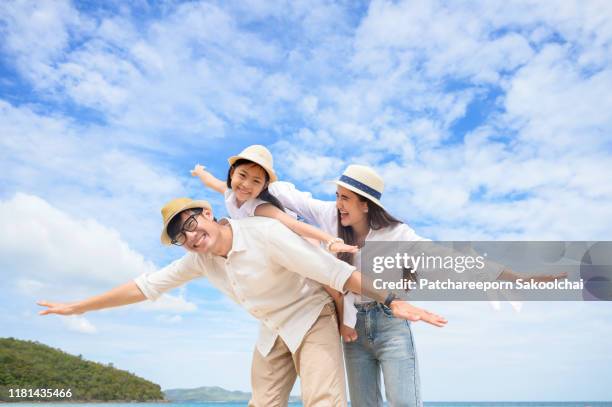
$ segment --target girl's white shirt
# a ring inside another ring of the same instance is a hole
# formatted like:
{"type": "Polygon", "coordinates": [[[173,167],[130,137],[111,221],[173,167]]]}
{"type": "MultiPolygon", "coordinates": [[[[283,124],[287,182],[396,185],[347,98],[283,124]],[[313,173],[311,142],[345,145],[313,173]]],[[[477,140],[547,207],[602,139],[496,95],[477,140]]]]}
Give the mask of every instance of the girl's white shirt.
{"type": "Polygon", "coordinates": [[[255,216],[255,210],[259,205],[268,203],[258,198],[249,199],[240,206],[238,206],[235,194],[232,189],[228,188],[224,193],[225,205],[227,211],[231,219],[242,219],[248,217],[255,216]]]}
{"type": "MultiPolygon", "coordinates": [[[[310,193],[297,190],[294,185],[288,182],[278,181],[269,185],[269,191],[288,209],[300,215],[307,221],[333,236],[337,236],[337,226],[338,222],[336,205],[335,201],[324,201],[313,198],[310,193]]],[[[366,237],[365,241],[427,241],[431,240],[420,236],[408,225],[402,223],[397,225],[375,230],[371,229],[366,237]]],[[[344,295],[344,307],[343,324],[352,328],[356,325],[356,316],[357,310],[353,304],[372,301],[371,299],[350,293],[344,295]]],[[[361,271],[360,252],[354,255],[356,269],[361,271]]]]}

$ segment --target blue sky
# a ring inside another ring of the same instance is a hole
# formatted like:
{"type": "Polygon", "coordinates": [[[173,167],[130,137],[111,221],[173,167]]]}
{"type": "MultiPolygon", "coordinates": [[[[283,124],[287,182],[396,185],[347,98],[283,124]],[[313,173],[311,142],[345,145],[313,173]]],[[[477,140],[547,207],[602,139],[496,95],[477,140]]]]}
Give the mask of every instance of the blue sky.
{"type": "MultiPolygon", "coordinates": [[[[160,207],[172,197],[187,196],[211,199],[218,215],[225,213],[221,200],[188,175],[195,162],[204,164],[220,178],[228,171],[226,159],[249,144],[265,144],[273,152],[278,176],[324,199],[334,196],[325,181],[334,178],[351,162],[374,166],[386,178],[385,205],[424,236],[440,239],[610,240],[612,132],[612,6],[606,1],[404,1],[344,2],[302,1],[142,2],[6,1],[0,5],[0,267],[3,272],[0,323],[2,335],[37,340],[85,357],[127,369],[169,388],[211,385],[248,390],[250,358],[258,324],[202,280],[171,293],[162,301],[66,319],[36,316],[35,299],[74,300],[102,291],[177,258],[182,252],[159,244],[160,207]]],[[[611,307],[604,303],[526,303],[518,312],[507,303],[497,307],[482,303],[432,303],[426,305],[451,320],[443,330],[417,324],[415,330],[426,400],[612,400],[607,378],[612,376],[611,307]]]]}

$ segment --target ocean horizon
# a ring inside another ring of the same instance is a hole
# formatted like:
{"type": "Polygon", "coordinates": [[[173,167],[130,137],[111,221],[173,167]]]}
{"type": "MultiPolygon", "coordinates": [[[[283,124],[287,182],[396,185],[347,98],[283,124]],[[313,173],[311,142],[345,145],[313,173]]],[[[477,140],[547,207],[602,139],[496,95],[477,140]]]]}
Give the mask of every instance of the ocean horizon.
{"type": "MultiPolygon", "coordinates": [[[[520,402],[504,401],[480,401],[476,402],[464,401],[458,402],[446,401],[442,402],[434,401],[427,401],[423,403],[425,407],[612,407],[612,401],[572,401],[568,402],[550,401],[524,401],[520,402]]],[[[227,402],[170,402],[161,404],[167,406],[196,407],[247,407],[247,403],[227,402]]],[[[35,407],[43,404],[47,406],[63,406],[67,403],[74,407],[101,404],[114,407],[133,407],[135,403],[104,403],[48,402],[16,402],[23,406],[30,406],[35,407]]],[[[141,407],[159,407],[160,403],[137,403],[141,407]]],[[[302,402],[295,402],[287,404],[292,407],[302,407],[302,402]]],[[[389,406],[386,402],[384,406],[389,406]]]]}

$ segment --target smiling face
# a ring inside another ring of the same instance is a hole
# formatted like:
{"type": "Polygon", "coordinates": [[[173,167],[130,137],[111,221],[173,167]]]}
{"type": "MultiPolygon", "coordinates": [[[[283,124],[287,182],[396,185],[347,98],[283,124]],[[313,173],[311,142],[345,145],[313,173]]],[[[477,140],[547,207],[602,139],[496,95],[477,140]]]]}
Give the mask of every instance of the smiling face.
{"type": "Polygon", "coordinates": [[[207,209],[203,209],[202,213],[196,215],[192,217],[192,212],[188,210],[179,214],[181,229],[185,235],[186,239],[183,245],[186,250],[199,253],[210,253],[218,242],[220,234],[220,226],[215,222],[211,211],[207,209]],[[197,223],[196,228],[189,227],[184,223],[188,222],[192,226],[194,219],[197,223]]]}
{"type": "Polygon", "coordinates": [[[267,185],[267,174],[262,167],[254,163],[245,163],[234,167],[230,174],[231,180],[231,188],[234,192],[236,199],[240,202],[244,202],[250,199],[258,197],[261,192],[267,185]]]}
{"type": "Polygon", "coordinates": [[[339,212],[341,225],[346,227],[350,226],[367,225],[368,221],[368,209],[367,202],[361,200],[357,194],[348,189],[341,186],[337,186],[336,199],[336,206],[339,212]]]}

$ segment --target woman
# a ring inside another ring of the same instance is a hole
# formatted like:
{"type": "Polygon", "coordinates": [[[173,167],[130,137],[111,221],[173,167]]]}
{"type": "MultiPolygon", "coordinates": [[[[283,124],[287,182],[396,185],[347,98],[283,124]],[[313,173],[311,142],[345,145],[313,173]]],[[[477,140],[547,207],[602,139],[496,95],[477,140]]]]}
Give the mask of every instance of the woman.
{"type": "MultiPolygon", "coordinates": [[[[345,358],[351,402],[354,407],[383,406],[380,382],[381,370],[384,381],[386,397],[391,406],[422,406],[416,351],[409,322],[394,318],[386,307],[366,297],[346,296],[345,307],[352,306],[358,310],[355,326],[357,334],[344,343],[345,358]]],[[[408,226],[387,213],[380,201],[385,182],[374,170],[366,166],[350,165],[337,181],[336,202],[326,202],[314,199],[310,194],[296,190],[292,184],[281,182],[272,183],[268,189],[284,206],[330,234],[334,234],[344,240],[345,244],[363,247],[366,241],[412,241],[427,240],[420,237],[408,226]]],[[[351,253],[339,253],[338,257],[360,269],[359,257],[351,253]]],[[[344,320],[343,324],[350,327],[353,321],[344,320]]]]}
{"type": "MultiPolygon", "coordinates": [[[[358,310],[355,328],[358,336],[344,343],[345,358],[352,407],[383,406],[380,384],[381,370],[384,381],[386,397],[391,406],[422,406],[416,351],[409,322],[393,317],[388,308],[367,298],[350,294],[345,297],[344,307],[353,306],[358,310]]],[[[374,170],[366,166],[350,165],[337,181],[336,203],[313,199],[310,194],[296,190],[292,184],[281,182],[270,184],[269,191],[278,198],[282,205],[330,234],[334,233],[348,245],[356,245],[361,248],[369,241],[421,241],[428,240],[419,236],[408,226],[387,213],[380,201],[385,182],[374,170]]],[[[520,279],[547,282],[567,277],[567,272],[556,275],[523,275],[501,266],[493,278],[506,281],[516,281],[520,279]]],[[[351,253],[339,253],[338,257],[360,269],[359,258],[351,253]]],[[[353,326],[351,321],[346,320],[347,313],[343,325],[353,326]]]]}

